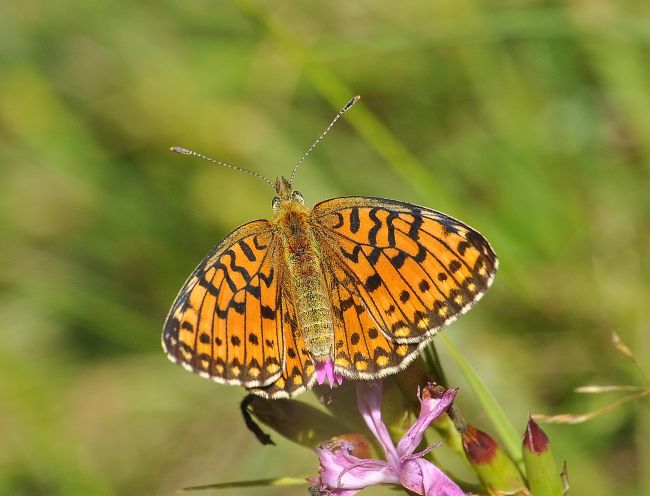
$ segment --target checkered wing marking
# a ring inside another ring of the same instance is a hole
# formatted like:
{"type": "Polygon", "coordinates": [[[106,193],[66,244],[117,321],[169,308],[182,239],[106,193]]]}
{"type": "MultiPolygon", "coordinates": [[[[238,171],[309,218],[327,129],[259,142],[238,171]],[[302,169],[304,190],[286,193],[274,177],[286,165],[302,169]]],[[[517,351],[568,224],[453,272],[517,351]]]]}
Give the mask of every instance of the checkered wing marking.
{"type": "Polygon", "coordinates": [[[397,343],[388,337],[382,329],[372,317],[351,277],[346,272],[343,265],[335,262],[336,254],[324,251],[323,263],[325,276],[330,298],[334,320],[334,342],[335,368],[345,376],[351,378],[371,379],[394,373],[407,365],[417,356],[418,346],[414,343],[397,343]]]}
{"type": "Polygon", "coordinates": [[[273,399],[280,398],[294,397],[310,388],[316,379],[314,366],[308,352],[303,338],[298,328],[298,322],[293,299],[288,292],[289,285],[285,281],[283,285],[284,292],[281,302],[282,325],[286,348],[284,365],[282,373],[274,383],[262,388],[252,388],[251,392],[260,396],[273,399]]]}
{"type": "Polygon", "coordinates": [[[274,233],[273,226],[268,220],[258,220],[242,226],[233,232],[205,258],[188,279],[173,304],[164,326],[162,338],[163,347],[171,360],[200,375],[218,382],[253,387],[265,386],[277,380],[282,372],[285,345],[280,305],[283,260],[280,240],[274,233]]]}
{"type": "Polygon", "coordinates": [[[484,293],[490,285],[498,265],[497,259],[487,240],[479,233],[467,225],[440,212],[398,201],[361,197],[332,199],[318,204],[312,210],[311,223],[318,241],[351,278],[363,302],[374,320],[389,337],[399,343],[420,343],[469,309],[484,293]]]}

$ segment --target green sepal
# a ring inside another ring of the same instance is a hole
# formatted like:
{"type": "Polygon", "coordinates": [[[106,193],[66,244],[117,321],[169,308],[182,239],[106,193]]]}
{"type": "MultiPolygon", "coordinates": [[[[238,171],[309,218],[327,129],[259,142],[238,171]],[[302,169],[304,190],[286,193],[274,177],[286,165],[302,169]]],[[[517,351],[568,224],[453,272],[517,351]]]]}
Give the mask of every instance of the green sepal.
{"type": "Polygon", "coordinates": [[[563,481],[555,461],[549,440],[545,433],[533,419],[529,418],[523,441],[523,456],[529,487],[534,496],[562,496],[565,492],[563,481]]]}
{"type": "Polygon", "coordinates": [[[468,461],[491,495],[513,495],[524,496],[530,494],[522,477],[516,465],[498,443],[486,433],[468,425],[462,435],[463,448],[468,461]]]}

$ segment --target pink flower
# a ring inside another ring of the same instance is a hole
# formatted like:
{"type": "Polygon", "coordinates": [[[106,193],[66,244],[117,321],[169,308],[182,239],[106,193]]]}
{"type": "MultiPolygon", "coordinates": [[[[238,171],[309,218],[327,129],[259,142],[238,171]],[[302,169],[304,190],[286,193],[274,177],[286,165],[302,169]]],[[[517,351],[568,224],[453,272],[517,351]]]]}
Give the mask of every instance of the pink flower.
{"type": "Polygon", "coordinates": [[[355,445],[345,441],[321,445],[317,450],[320,461],[320,477],[312,479],[314,493],[342,496],[352,496],[364,488],[377,484],[398,484],[417,494],[425,496],[465,496],[464,492],[453,481],[434,465],[423,458],[433,447],[414,453],[421,442],[425,431],[453,402],[457,390],[447,389],[441,398],[432,398],[430,389],[426,388],[420,399],[421,408],[419,417],[395,446],[381,417],[381,404],[383,393],[383,384],[379,381],[372,382],[360,381],[357,388],[357,397],[358,407],[369,429],[385,451],[386,461],[359,457],[352,454],[355,445]]]}
{"type": "Polygon", "coordinates": [[[327,379],[329,383],[330,387],[333,387],[335,380],[340,386],[343,381],[343,376],[339,372],[335,372],[334,367],[334,363],[331,357],[327,357],[325,361],[315,360],[315,365],[317,377],[317,383],[320,385],[324,383],[325,379],[327,379]]]}

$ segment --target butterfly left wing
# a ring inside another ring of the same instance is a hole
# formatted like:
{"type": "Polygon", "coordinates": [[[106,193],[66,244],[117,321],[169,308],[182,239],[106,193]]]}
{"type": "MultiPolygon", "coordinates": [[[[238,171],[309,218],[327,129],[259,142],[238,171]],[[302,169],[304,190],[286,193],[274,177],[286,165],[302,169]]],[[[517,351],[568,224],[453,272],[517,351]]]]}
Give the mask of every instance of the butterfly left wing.
{"type": "Polygon", "coordinates": [[[427,208],[396,201],[363,197],[351,197],[334,199],[319,203],[313,208],[310,220],[316,238],[331,259],[347,273],[369,313],[388,338],[400,343],[420,343],[469,309],[485,292],[492,282],[498,263],[495,255],[486,239],[474,229],[444,214],[427,208]]]}
{"type": "Polygon", "coordinates": [[[249,391],[262,397],[274,399],[294,397],[311,387],[316,380],[314,364],[306,348],[305,342],[298,328],[298,320],[294,303],[288,289],[286,281],[282,284],[283,294],[281,301],[281,318],[285,347],[285,356],[282,374],[272,383],[265,387],[253,388],[249,391]]]}

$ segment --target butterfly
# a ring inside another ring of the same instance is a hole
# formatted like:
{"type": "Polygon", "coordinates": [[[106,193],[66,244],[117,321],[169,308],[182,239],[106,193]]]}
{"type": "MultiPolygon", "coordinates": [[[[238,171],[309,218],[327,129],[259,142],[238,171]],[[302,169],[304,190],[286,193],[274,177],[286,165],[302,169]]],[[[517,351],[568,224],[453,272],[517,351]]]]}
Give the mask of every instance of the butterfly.
{"type": "Polygon", "coordinates": [[[279,177],[274,184],[259,174],[224,163],[180,147],[172,147],[175,152],[196,156],[261,177],[275,188],[272,220],[255,220],[234,230],[204,258],[182,287],[171,308],[163,328],[162,345],[168,357],[194,373],[220,383],[240,385],[265,398],[291,398],[328,378],[330,385],[343,379],[377,379],[403,370],[438,331],[476,304],[491,284],[499,263],[488,241],[475,229],[441,212],[403,202],[371,197],[349,197],[326,200],[309,209],[291,183],[296,169],[341,116],[360,99],[356,97],[349,101],[296,165],[289,180],[279,177]]]}

